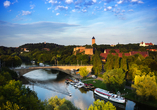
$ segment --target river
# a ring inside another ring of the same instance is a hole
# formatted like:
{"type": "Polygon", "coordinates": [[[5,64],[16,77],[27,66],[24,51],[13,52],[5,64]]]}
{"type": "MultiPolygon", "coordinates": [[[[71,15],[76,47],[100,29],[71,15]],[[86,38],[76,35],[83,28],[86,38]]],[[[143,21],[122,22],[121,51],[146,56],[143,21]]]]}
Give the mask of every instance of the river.
{"type": "MultiPolygon", "coordinates": [[[[82,88],[80,89],[78,89],[71,85],[67,85],[65,82],[66,79],[70,77],[70,76],[64,73],[50,69],[38,69],[40,70],[36,70],[26,73],[21,79],[26,87],[28,86],[29,88],[37,93],[38,98],[42,100],[43,101],[52,97],[57,96],[60,98],[64,98],[72,102],[74,105],[82,110],[84,110],[90,106],[96,99],[100,99],[102,98],[95,95],[94,95],[93,91],[87,91],[82,88]],[[71,94],[71,96],[68,95],[71,94]]],[[[117,110],[147,110],[151,108],[143,105],[140,105],[132,101],[128,100],[127,101],[125,105],[123,104],[114,103],[112,102],[116,107],[117,110]]]]}

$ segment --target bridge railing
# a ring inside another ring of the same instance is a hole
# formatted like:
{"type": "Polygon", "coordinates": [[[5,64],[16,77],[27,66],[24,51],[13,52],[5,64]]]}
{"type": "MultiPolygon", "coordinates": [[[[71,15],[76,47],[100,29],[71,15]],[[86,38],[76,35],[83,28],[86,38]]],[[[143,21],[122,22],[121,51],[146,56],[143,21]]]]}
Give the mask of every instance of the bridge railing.
{"type": "Polygon", "coordinates": [[[79,64],[59,64],[55,65],[48,65],[51,66],[94,66],[91,64],[81,64],[83,65],[79,64]]]}

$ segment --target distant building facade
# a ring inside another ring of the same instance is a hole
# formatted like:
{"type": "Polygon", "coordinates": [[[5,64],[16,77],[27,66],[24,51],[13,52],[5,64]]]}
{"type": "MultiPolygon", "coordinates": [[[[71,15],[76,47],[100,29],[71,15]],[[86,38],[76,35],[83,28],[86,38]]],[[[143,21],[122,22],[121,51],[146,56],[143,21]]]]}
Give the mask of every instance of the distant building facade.
{"type": "MultiPolygon", "coordinates": [[[[93,55],[93,48],[91,48],[81,47],[83,46],[74,48],[73,53],[74,51],[74,55],[76,55],[78,53],[82,53],[88,55],[93,55]]],[[[92,45],[95,44],[95,37],[93,35],[92,41],[92,45]]]]}
{"type": "MultiPolygon", "coordinates": [[[[110,55],[110,51],[113,50],[117,53],[111,53],[113,55],[119,54],[117,55],[120,57],[122,57],[123,53],[121,53],[120,54],[119,49],[106,49],[105,51],[104,49],[104,53],[101,53],[100,56],[102,57],[102,61],[105,62],[107,58],[107,57],[109,53],[110,55]]],[[[125,56],[131,56],[136,54],[140,54],[144,57],[150,56],[149,55],[148,51],[142,51],[144,52],[138,51],[132,51],[128,53],[124,53],[125,56]]]]}
{"type": "Polygon", "coordinates": [[[155,44],[151,43],[146,43],[142,41],[139,45],[140,46],[145,46],[143,47],[148,46],[153,46],[155,44]]]}

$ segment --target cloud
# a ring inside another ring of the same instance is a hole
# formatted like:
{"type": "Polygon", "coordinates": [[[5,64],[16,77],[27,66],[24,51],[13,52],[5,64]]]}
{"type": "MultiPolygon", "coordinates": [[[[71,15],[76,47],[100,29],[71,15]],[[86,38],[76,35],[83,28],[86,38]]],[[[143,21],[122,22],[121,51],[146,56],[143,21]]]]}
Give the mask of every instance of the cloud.
{"type": "Polygon", "coordinates": [[[75,9],[81,9],[81,7],[77,5],[76,4],[75,9]]]}
{"type": "Polygon", "coordinates": [[[131,9],[127,11],[131,12],[134,11],[132,10],[134,9],[131,9]]]}
{"type": "Polygon", "coordinates": [[[57,9],[62,10],[67,10],[69,8],[66,6],[67,7],[58,5],[55,9],[55,10],[59,10],[57,9]]]}
{"type": "Polygon", "coordinates": [[[131,2],[137,4],[135,3],[139,4],[143,4],[144,2],[140,0],[131,0],[131,2]]]}
{"type": "Polygon", "coordinates": [[[108,6],[107,9],[110,10],[113,8],[110,6],[108,6]]]}
{"type": "Polygon", "coordinates": [[[1,45],[14,46],[19,46],[21,44],[32,42],[39,42],[44,41],[45,38],[53,41],[52,38],[53,40],[52,36],[63,36],[62,33],[67,31],[69,29],[73,29],[74,27],[78,27],[79,25],[63,23],[47,22],[38,22],[32,23],[18,24],[2,21],[0,21],[0,43],[1,45]],[[16,44],[13,45],[14,41],[16,44]]]}
{"type": "Polygon", "coordinates": [[[32,13],[29,11],[22,11],[22,15],[30,15],[32,13]]]}
{"type": "Polygon", "coordinates": [[[116,1],[114,0],[103,0],[106,1],[108,3],[110,3],[112,1],[116,1]]]}
{"type": "Polygon", "coordinates": [[[88,11],[84,9],[82,9],[82,13],[83,11],[84,13],[88,11]]]}
{"type": "Polygon", "coordinates": [[[143,4],[145,2],[139,1],[138,2],[139,4],[143,4]]]}
{"type": "Polygon", "coordinates": [[[17,1],[19,0],[15,0],[12,4],[19,2],[17,1]]]}
{"type": "Polygon", "coordinates": [[[66,3],[69,4],[73,2],[73,0],[65,0],[66,3]]]}
{"type": "Polygon", "coordinates": [[[53,7],[49,7],[49,8],[46,9],[49,10],[53,7]]]}
{"type": "Polygon", "coordinates": [[[60,13],[56,13],[57,17],[60,13]]]}
{"type": "Polygon", "coordinates": [[[11,2],[6,0],[4,3],[3,3],[5,8],[9,7],[11,3],[11,2]]]}
{"type": "Polygon", "coordinates": [[[75,8],[74,10],[73,8],[72,12],[76,12],[75,8]]]}
{"type": "Polygon", "coordinates": [[[107,11],[106,7],[104,10],[105,11],[107,11]]]}
{"type": "Polygon", "coordinates": [[[31,9],[34,9],[35,5],[33,4],[34,5],[30,5],[31,9]]]}
{"type": "Polygon", "coordinates": [[[95,3],[96,3],[96,0],[91,0],[95,3]]]}
{"type": "Polygon", "coordinates": [[[92,1],[94,0],[91,0],[87,2],[86,1],[84,5],[89,5],[90,6],[94,4],[95,2],[92,1]]]}
{"type": "Polygon", "coordinates": [[[120,0],[120,1],[116,3],[118,4],[122,4],[124,2],[120,0]]]}
{"type": "Polygon", "coordinates": [[[122,10],[122,12],[125,12],[125,10],[122,10]]]}
{"type": "Polygon", "coordinates": [[[55,4],[58,2],[54,0],[49,0],[48,3],[55,4]]]}

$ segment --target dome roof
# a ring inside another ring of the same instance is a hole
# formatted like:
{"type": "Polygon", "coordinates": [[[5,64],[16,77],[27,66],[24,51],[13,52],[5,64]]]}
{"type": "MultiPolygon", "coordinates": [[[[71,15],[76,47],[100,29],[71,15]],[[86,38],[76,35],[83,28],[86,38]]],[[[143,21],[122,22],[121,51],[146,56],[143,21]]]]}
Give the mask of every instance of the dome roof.
{"type": "Polygon", "coordinates": [[[95,39],[94,35],[92,39],[95,39]]]}

